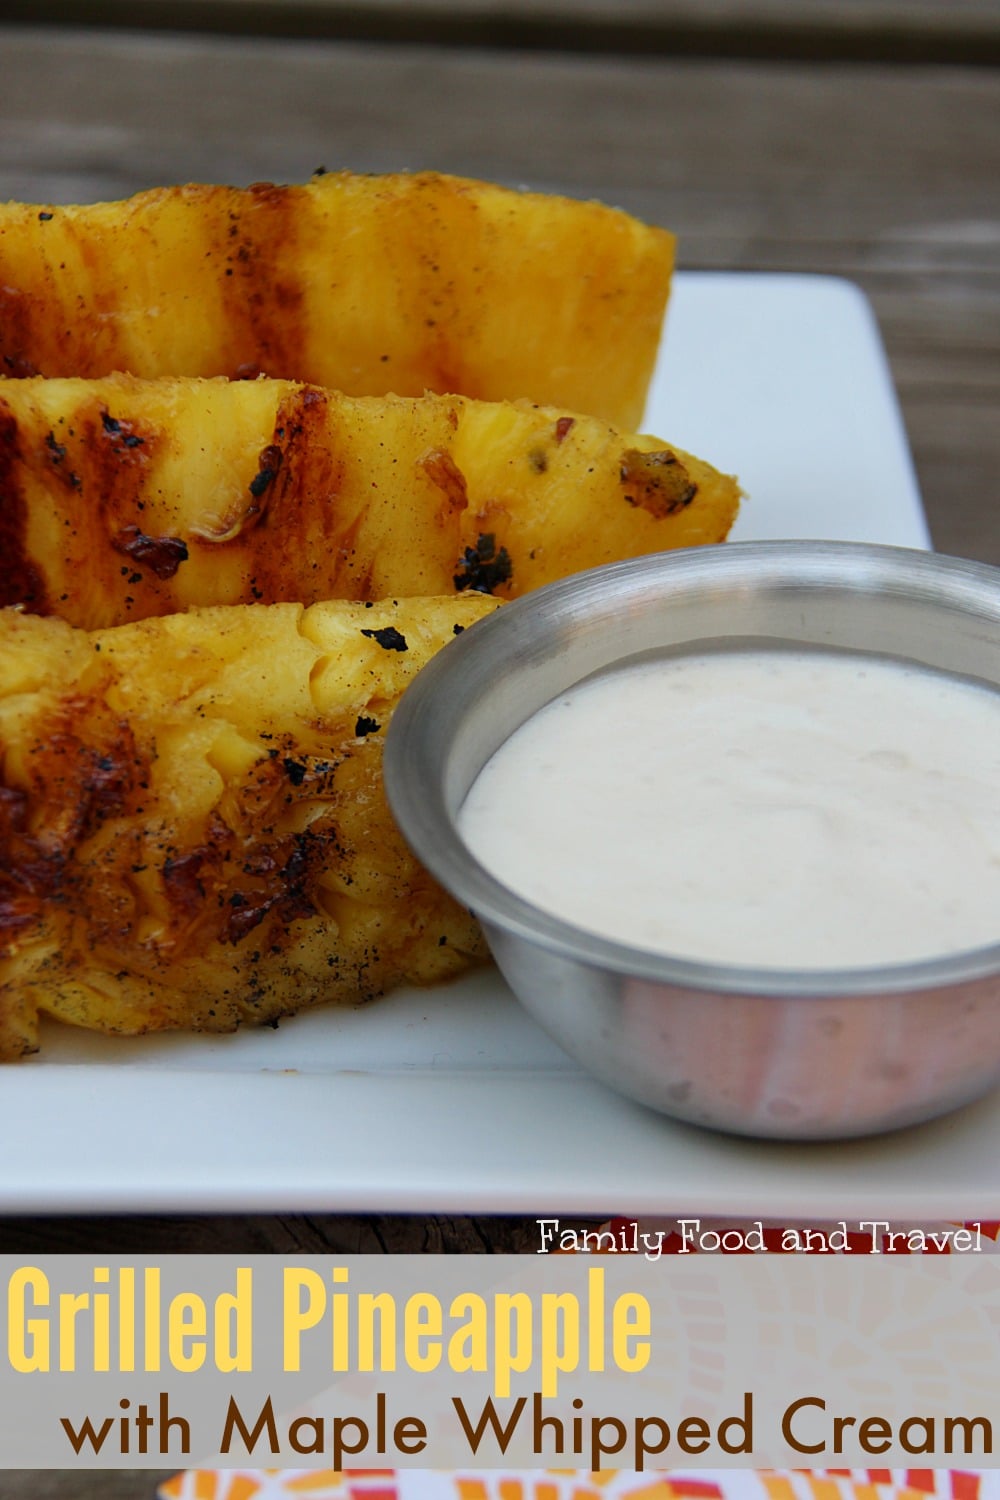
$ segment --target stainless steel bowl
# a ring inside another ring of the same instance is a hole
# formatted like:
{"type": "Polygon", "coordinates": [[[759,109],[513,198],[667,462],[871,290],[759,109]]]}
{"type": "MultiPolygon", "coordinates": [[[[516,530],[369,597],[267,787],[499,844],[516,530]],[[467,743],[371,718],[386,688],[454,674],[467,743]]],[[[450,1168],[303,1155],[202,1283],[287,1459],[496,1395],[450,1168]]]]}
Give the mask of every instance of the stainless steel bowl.
{"type": "Polygon", "coordinates": [[[523,721],[567,687],[600,669],[643,652],[722,640],[803,643],[879,653],[1000,684],[1000,569],[914,551],[860,544],[786,542],[730,544],[647,557],[568,578],[508,605],[458,639],[426,668],[404,696],[387,737],[384,772],[391,806],[406,839],[435,877],[480,918],[497,963],[523,1004],[570,1055],[616,1090],[674,1117],[740,1134],[803,1140],[854,1137],[924,1121],[974,1099],[1000,1081],[1000,945],[932,960],[867,969],[802,971],[737,968],[662,957],[595,935],[538,909],[502,885],[465,845],[456,828],[456,812],[484,762],[523,721]]]}

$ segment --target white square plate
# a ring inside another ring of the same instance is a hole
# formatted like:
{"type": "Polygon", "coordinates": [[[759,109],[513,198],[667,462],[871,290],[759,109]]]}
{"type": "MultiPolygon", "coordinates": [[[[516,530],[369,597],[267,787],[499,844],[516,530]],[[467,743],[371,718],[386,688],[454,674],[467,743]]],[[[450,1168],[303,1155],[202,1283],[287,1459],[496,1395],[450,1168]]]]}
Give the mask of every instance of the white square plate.
{"type": "MultiPolygon", "coordinates": [[[[489,970],[437,991],[402,991],[362,1009],[316,1011],[271,1029],[222,1038],[177,1036],[115,1041],[49,1025],[40,1057],[3,1071],[0,1125],[8,1145],[0,1185],[0,1208],[8,1212],[349,1211],[612,1215],[700,1214],[815,1218],[872,1215],[902,1219],[1000,1218],[1000,1095],[929,1126],[882,1139],[840,1146],[783,1146],[734,1140],[671,1122],[619,1098],[582,1074],[521,1010],[496,973],[489,970]]],[[[679,274],[644,427],[738,475],[749,494],[735,536],[853,539],[922,547],[930,545],[891,382],[871,309],[855,287],[827,277],[679,274]]]]}

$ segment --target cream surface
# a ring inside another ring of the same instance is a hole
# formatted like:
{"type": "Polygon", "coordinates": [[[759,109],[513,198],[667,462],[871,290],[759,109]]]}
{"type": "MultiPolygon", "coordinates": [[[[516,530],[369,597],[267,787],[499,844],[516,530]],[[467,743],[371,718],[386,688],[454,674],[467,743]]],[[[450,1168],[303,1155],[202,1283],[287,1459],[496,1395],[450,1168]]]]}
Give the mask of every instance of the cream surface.
{"type": "Polygon", "coordinates": [[[645,660],[585,681],[539,711],[501,747],[477,777],[460,812],[461,834],[483,864],[510,889],[579,926],[642,948],[711,962],[783,968],[853,967],[911,961],[1000,941],[1000,693],[934,672],[873,657],[815,650],[746,650],[645,660]]]}

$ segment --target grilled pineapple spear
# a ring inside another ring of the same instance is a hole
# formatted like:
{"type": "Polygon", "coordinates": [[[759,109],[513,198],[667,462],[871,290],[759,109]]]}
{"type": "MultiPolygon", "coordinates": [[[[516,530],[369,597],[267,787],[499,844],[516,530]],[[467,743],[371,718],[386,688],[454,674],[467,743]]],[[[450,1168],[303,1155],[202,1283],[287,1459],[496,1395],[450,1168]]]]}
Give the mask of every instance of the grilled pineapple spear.
{"type": "Polygon", "coordinates": [[[281,600],[367,599],[480,591],[511,597],[575,571],[643,553],[725,539],[738,507],[736,482],[656,438],[625,434],[601,421],[524,403],[481,402],[458,396],[351,398],[314,387],[276,381],[144,380],[115,375],[104,379],[0,380],[0,601],[59,616],[88,629],[199,605],[281,600]]]}
{"type": "Polygon", "coordinates": [[[373,176],[335,173],[298,186],[180,187],[145,192],[125,202],[78,206],[0,204],[0,366],[6,373],[95,376],[122,369],[141,376],[269,374],[361,394],[455,392],[490,400],[526,398],[600,416],[627,429],[638,425],[656,354],[673,265],[674,237],[606,206],[430,173],[373,176]]]}
{"type": "Polygon", "coordinates": [[[433,653],[497,604],[473,593],[443,600],[208,608],[91,634],[16,610],[0,610],[0,1060],[12,1060],[37,1047],[39,1011],[90,1029],[129,1033],[181,1028],[226,1031],[243,1022],[264,1022],[321,1001],[357,1002],[405,981],[433,983],[485,955],[477,925],[416,864],[395,828],[381,789],[381,744],[400,692],[433,653]]]}

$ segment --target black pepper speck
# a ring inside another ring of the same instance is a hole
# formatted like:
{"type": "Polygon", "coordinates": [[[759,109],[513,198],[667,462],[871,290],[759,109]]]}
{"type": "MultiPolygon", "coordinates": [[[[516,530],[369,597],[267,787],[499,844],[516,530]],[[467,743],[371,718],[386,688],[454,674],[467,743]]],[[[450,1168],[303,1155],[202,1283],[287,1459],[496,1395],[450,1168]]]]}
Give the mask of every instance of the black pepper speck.
{"type": "Polygon", "coordinates": [[[394,627],[389,626],[378,629],[362,629],[361,634],[375,640],[383,649],[388,650],[403,652],[408,650],[408,644],[404,636],[394,627]]]}

